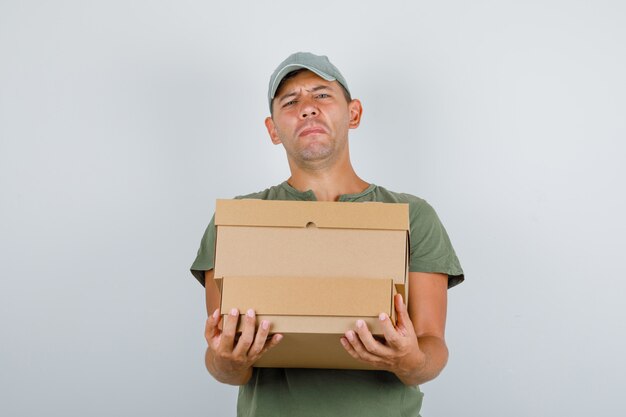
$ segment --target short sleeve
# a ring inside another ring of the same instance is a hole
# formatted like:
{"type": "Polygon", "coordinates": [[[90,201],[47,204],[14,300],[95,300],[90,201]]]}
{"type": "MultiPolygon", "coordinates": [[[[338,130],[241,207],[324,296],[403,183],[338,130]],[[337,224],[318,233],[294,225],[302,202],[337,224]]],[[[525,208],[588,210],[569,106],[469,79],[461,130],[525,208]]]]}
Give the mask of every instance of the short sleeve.
{"type": "Polygon", "coordinates": [[[214,216],[213,216],[203,235],[197,255],[191,267],[191,273],[204,287],[205,283],[204,272],[214,268],[216,229],[214,223],[214,216]]]}
{"type": "Polygon", "coordinates": [[[445,229],[433,208],[424,200],[410,203],[410,249],[409,272],[422,272],[443,273],[449,276],[448,284],[449,288],[459,284],[464,280],[464,273],[445,229]]]}

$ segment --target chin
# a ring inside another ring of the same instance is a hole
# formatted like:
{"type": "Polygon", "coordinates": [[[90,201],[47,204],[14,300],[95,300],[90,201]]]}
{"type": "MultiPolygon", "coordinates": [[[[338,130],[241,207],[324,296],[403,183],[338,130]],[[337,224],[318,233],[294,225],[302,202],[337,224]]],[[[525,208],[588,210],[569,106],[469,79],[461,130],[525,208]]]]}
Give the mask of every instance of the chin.
{"type": "Polygon", "coordinates": [[[300,153],[300,159],[307,161],[314,161],[323,160],[329,158],[332,154],[332,149],[324,149],[322,150],[305,150],[300,153]]]}

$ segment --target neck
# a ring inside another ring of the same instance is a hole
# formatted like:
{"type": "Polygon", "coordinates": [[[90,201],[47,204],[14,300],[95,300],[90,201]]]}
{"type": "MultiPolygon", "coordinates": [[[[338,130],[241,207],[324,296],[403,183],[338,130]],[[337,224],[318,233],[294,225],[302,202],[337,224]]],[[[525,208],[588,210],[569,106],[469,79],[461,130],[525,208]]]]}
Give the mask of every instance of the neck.
{"type": "Polygon", "coordinates": [[[294,188],[303,192],[309,190],[313,191],[318,201],[337,201],[342,194],[356,194],[366,189],[370,185],[358,177],[351,164],[348,157],[340,163],[318,169],[311,167],[302,167],[290,161],[291,177],[286,181],[294,188]]]}

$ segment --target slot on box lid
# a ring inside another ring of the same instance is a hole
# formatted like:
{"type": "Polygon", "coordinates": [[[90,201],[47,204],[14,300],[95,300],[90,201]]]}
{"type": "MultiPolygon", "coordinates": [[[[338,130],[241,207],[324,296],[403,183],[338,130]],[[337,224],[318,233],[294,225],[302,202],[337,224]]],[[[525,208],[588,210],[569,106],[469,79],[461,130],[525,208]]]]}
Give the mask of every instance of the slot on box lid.
{"type": "Polygon", "coordinates": [[[310,222],[321,228],[393,230],[405,231],[409,229],[408,214],[408,204],[393,204],[377,202],[358,203],[340,202],[259,200],[255,199],[243,199],[239,200],[217,200],[216,205],[215,226],[297,227],[304,228],[310,222]]]}

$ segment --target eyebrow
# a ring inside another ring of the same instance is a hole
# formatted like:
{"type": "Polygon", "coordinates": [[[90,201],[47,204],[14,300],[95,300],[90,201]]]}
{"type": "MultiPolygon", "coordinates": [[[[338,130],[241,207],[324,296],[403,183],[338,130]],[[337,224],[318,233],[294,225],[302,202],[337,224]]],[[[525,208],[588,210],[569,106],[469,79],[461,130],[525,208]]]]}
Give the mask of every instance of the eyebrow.
{"type": "MultiPolygon", "coordinates": [[[[305,90],[311,92],[316,92],[321,90],[330,89],[329,86],[324,85],[320,85],[315,87],[310,90],[305,90]]],[[[294,92],[288,93],[283,95],[278,98],[279,101],[283,101],[285,99],[289,97],[293,97],[297,96],[298,93],[294,92]]]]}

